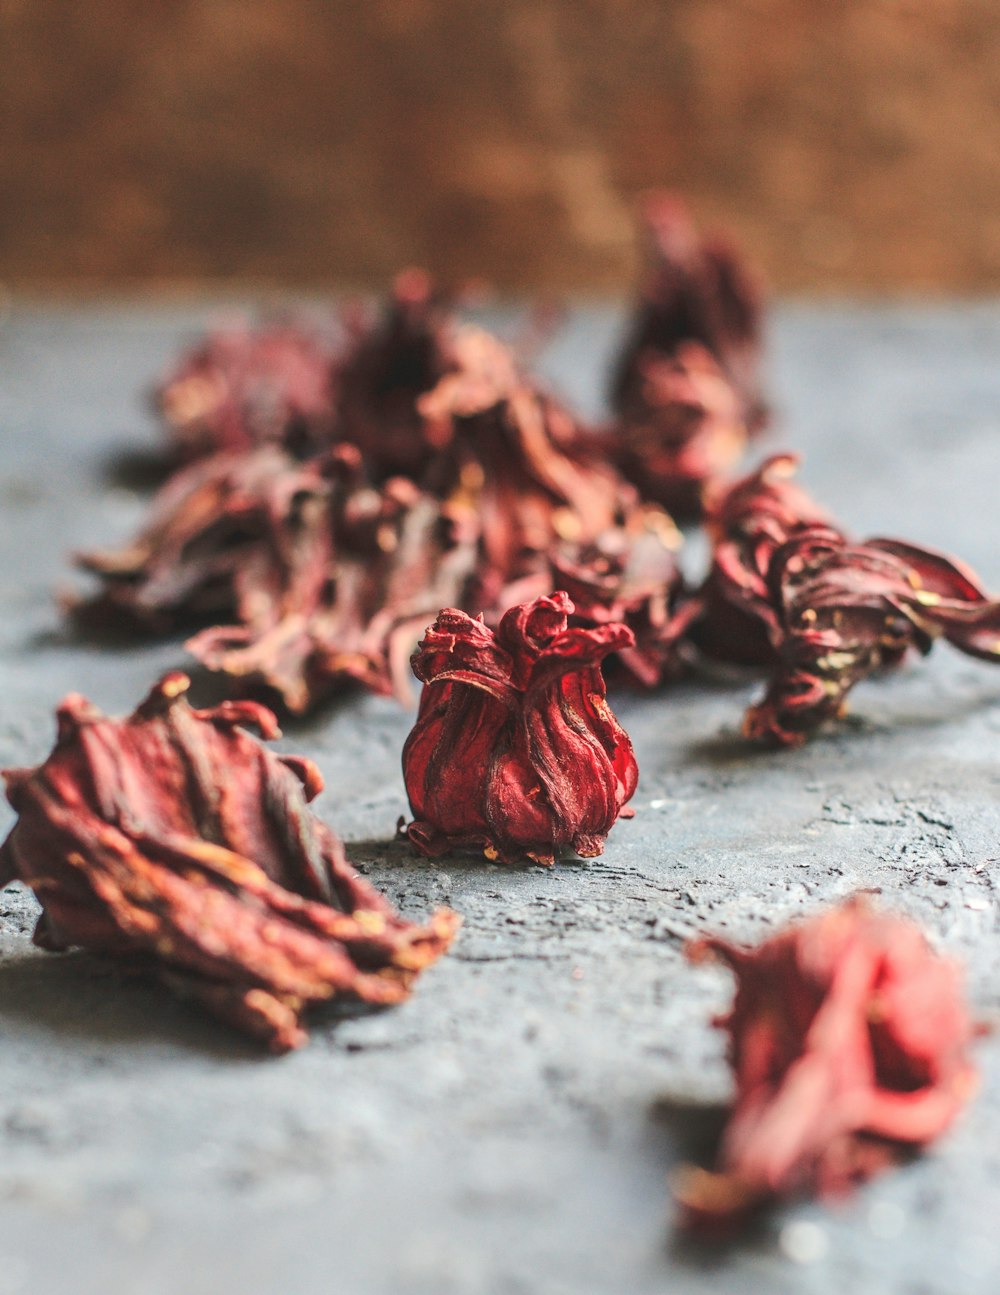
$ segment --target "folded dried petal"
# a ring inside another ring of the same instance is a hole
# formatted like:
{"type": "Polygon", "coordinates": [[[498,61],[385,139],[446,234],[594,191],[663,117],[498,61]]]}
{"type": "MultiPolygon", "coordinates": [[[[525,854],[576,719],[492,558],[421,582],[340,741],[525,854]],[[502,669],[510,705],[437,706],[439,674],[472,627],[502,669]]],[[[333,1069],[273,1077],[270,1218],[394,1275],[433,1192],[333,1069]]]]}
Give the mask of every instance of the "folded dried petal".
{"type": "Polygon", "coordinates": [[[723,238],[701,239],[683,202],[676,195],[661,191],[648,194],[639,211],[647,264],[640,299],[612,384],[612,405],[623,416],[642,398],[646,365],[651,358],[675,355],[682,343],[697,342],[714,357],[740,400],[740,418],[752,432],[765,421],[765,408],[760,391],[760,362],[762,346],[762,292],[738,254],[723,238]]]}
{"type": "Polygon", "coordinates": [[[246,328],[214,332],[182,357],[175,370],[158,387],[154,400],[169,429],[174,448],[184,459],[225,452],[244,452],[265,444],[274,444],[302,456],[330,443],[333,428],[336,355],[332,341],[322,336],[318,330],[280,322],[256,330],[246,328]]]}
{"type": "Polygon", "coordinates": [[[927,653],[936,638],[943,637],[967,654],[1000,663],[1000,602],[989,597],[972,573],[946,556],[895,541],[878,539],[854,546],[829,528],[815,527],[803,530],[774,553],[768,580],[778,626],[776,645],[779,661],[764,699],[747,713],[744,728],[748,736],[784,745],[798,745],[826,720],[841,715],[851,687],[879,669],[898,664],[909,650],[927,653]]]}
{"type": "Polygon", "coordinates": [[[459,331],[455,342],[461,365],[418,402],[427,425],[427,439],[441,447],[425,482],[442,499],[465,493],[475,507],[481,529],[478,588],[469,605],[486,609],[499,603],[505,585],[545,569],[550,550],[561,541],[589,544],[610,527],[621,523],[636,505],[635,493],[604,460],[597,446],[589,447],[569,413],[520,377],[506,348],[481,330],[470,327],[459,331]]]}
{"type": "Polygon", "coordinates": [[[408,996],[415,974],[445,951],[458,921],[443,909],[425,927],[408,923],[347,863],[338,839],[306,807],[323,786],[319,771],[308,759],[273,754],[245,730],[256,726],[266,739],[279,735],[272,713],[252,702],[228,703],[211,710],[194,710],[186,703],[187,678],[168,674],[126,721],[110,720],[77,694],[66,698],[59,711],[59,736],[53,752],[38,769],[6,771],[7,795],[20,817],[0,850],[0,881],[19,879],[34,890],[42,906],[35,942],[51,951],[77,946],[142,967],[280,1052],[306,1041],[302,1017],[309,1004],[342,996],[372,1003],[395,1003],[408,996]]]}
{"type": "Polygon", "coordinates": [[[85,624],[101,628],[129,628],[160,633],[201,621],[251,617],[256,606],[287,586],[287,572],[325,562],[316,520],[324,516],[329,485],[316,462],[299,463],[277,447],[266,446],[253,452],[205,457],[174,474],[156,495],[146,524],[133,542],[120,550],[78,554],[78,565],[101,578],[104,587],[94,598],[78,600],[72,611],[85,624]]]}
{"type": "Polygon", "coordinates": [[[333,540],[318,579],[289,580],[281,596],[262,601],[260,613],[240,625],[207,628],[187,643],[188,649],[209,669],[228,675],[239,688],[265,688],[278,694],[288,711],[303,714],[344,683],[359,683],[373,691],[410,700],[409,659],[428,620],[443,603],[463,601],[475,569],[478,532],[474,513],[460,504],[443,504],[400,477],[376,490],[356,481],[331,494],[329,515],[322,524],[323,534],[333,540]]]}
{"type": "Polygon", "coordinates": [[[799,461],[795,455],[780,454],[769,457],[755,472],[728,486],[715,485],[707,494],[705,524],[713,546],[710,571],[699,593],[701,610],[691,636],[700,651],[713,658],[743,665],[769,665],[775,661],[775,645],[781,636],[778,614],[773,604],[769,576],[773,554],[794,535],[814,525],[828,525],[828,516],[793,479],[799,461]]]}
{"type": "Polygon", "coordinates": [[[690,952],[694,959],[716,954],[732,967],[738,981],[733,1010],[720,1024],[727,1030],[737,1093],[723,1138],[718,1171],[688,1170],[680,1176],[676,1187],[688,1224],[704,1228],[736,1223],[750,1210],[774,1198],[812,1192],[825,1196],[839,1195],[895,1159],[907,1147],[921,1147],[941,1134],[952,1122],[975,1089],[976,1077],[968,1047],[976,1032],[963,1001],[960,972],[953,962],[934,953],[917,927],[906,919],[876,912],[857,899],[790,928],[750,951],[714,938],[699,941],[690,952]]]}
{"type": "Polygon", "coordinates": [[[575,607],[571,623],[589,628],[622,621],[633,633],[636,645],[622,648],[613,658],[636,684],[651,689],[683,669],[682,650],[689,625],[701,608],[687,597],[676,554],[682,538],[667,513],[648,506],[631,517],[629,525],[608,530],[589,546],[563,546],[552,555],[553,585],[567,592],[575,607]]]}
{"type": "Polygon", "coordinates": [[[600,663],[608,653],[633,645],[634,637],[625,625],[612,623],[593,629],[569,628],[567,619],[574,609],[565,592],[508,610],[496,631],[456,609],[443,610],[413,657],[414,672],[425,683],[418,719],[403,751],[404,778],[415,819],[407,831],[420,852],[433,856],[461,846],[480,846],[489,857],[510,861],[526,856],[549,864],[557,852],[571,849],[584,856],[600,855],[608,832],[636,787],[637,769],[630,741],[607,706],[600,663]]]}
{"type": "Polygon", "coordinates": [[[653,354],[636,362],[637,378],[628,407],[604,435],[607,453],[628,481],[635,485],[643,499],[659,503],[681,518],[701,515],[705,486],[733,468],[747,446],[748,434],[741,402],[711,354],[698,342],[684,342],[670,355],[653,354]]]}

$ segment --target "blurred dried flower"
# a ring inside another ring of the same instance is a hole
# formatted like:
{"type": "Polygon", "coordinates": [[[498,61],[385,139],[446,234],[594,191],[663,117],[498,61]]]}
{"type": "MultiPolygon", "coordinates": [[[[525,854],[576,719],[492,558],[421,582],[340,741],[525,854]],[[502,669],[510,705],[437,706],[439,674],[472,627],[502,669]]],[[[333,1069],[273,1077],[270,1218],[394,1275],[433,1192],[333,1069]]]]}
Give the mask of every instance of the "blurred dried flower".
{"type": "Polygon", "coordinates": [[[734,970],[738,985],[732,1012],[718,1023],[727,1030],[736,1090],[716,1173],[688,1167],[678,1177],[675,1188],[688,1226],[704,1230],[732,1227],[768,1200],[809,1192],[835,1197],[896,1160],[907,1147],[921,1147],[940,1135],[956,1117],[977,1086],[968,1046],[976,1032],[964,1004],[959,970],[953,962],[934,953],[917,926],[905,918],[875,912],[858,899],[786,929],[753,950],[742,950],[716,937],[698,941],[689,952],[694,961],[717,955],[734,970]]]}

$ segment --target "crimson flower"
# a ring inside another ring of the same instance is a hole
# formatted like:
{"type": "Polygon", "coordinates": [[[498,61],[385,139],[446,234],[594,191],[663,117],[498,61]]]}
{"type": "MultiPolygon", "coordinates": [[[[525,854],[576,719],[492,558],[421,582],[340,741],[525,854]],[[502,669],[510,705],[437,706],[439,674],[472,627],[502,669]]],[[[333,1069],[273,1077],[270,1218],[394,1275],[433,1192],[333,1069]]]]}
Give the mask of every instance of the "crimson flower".
{"type": "Polygon", "coordinates": [[[675,1186],[688,1225],[705,1229],[732,1226],[753,1209],[773,1199],[814,1192],[826,1197],[840,1195],[898,1158],[908,1148],[921,1148],[946,1130],[976,1088],[976,1074],[968,1054],[975,1030],[964,1003],[958,966],[932,950],[918,927],[906,918],[877,912],[857,899],[787,928],[755,949],[743,950],[715,937],[698,941],[689,952],[695,962],[716,955],[733,969],[738,984],[732,1011],[719,1024],[727,1031],[736,1091],[715,1172],[686,1168],[675,1186]]]}
{"type": "Polygon", "coordinates": [[[731,469],[743,453],[749,438],[739,397],[708,350],[699,342],[685,341],[667,356],[654,353],[637,360],[637,378],[629,404],[619,421],[604,436],[607,451],[626,479],[635,485],[643,499],[656,502],[680,517],[696,517],[701,515],[705,485],[731,469]]]}
{"type": "Polygon", "coordinates": [[[759,374],[762,340],[761,290],[736,252],[723,238],[701,238],[684,203],[674,194],[658,190],[646,195],[639,211],[647,264],[640,301],[614,375],[611,396],[614,409],[625,416],[641,399],[646,380],[646,365],[651,358],[676,355],[684,343],[697,342],[712,355],[738,396],[741,420],[753,432],[765,419],[759,374]]]}
{"type": "Polygon", "coordinates": [[[950,557],[895,540],[875,539],[852,545],[838,532],[821,526],[801,530],[774,553],[767,576],[777,626],[775,645],[778,661],[763,700],[748,712],[743,728],[747,736],[782,745],[799,745],[826,720],[842,714],[850,688],[880,668],[897,665],[911,649],[926,654],[937,638],[944,638],[965,654],[1000,663],[1000,603],[986,593],[973,573],[950,557]]]}
{"type": "Polygon", "coordinates": [[[713,546],[710,571],[698,594],[701,610],[691,636],[699,649],[709,657],[743,665],[771,665],[775,659],[775,645],[780,637],[779,615],[773,605],[769,576],[772,559],[776,551],[794,535],[808,527],[829,522],[826,514],[793,479],[798,463],[797,456],[785,453],[771,456],[753,473],[727,486],[716,484],[706,496],[705,526],[713,546]]]}
{"type": "Polygon", "coordinates": [[[614,622],[594,629],[567,628],[573,605],[565,593],[559,592],[507,611],[496,632],[457,609],[444,609],[430,628],[413,659],[414,672],[425,683],[418,718],[403,750],[403,772],[414,819],[406,831],[421,854],[437,855],[457,847],[480,847],[489,858],[510,862],[525,856],[549,864],[557,853],[571,849],[585,857],[599,856],[611,827],[634,792],[638,774],[631,743],[606,704],[600,661],[609,653],[633,645],[632,631],[614,622]]]}
{"type": "Polygon", "coordinates": [[[168,426],[175,449],[183,459],[224,452],[242,452],[264,444],[276,444],[302,456],[329,444],[334,420],[335,350],[318,332],[291,324],[275,324],[254,330],[248,328],[214,332],[182,357],[175,370],[162,382],[155,394],[155,402],[168,426]]]}
{"type": "Polygon", "coordinates": [[[271,753],[246,731],[253,726],[267,739],[279,736],[272,712],[251,702],[226,703],[212,710],[194,710],[186,703],[187,677],[171,673],[125,721],[110,720],[78,694],[67,697],[59,709],[57,745],[41,767],[5,771],[8,798],[20,817],[0,850],[0,885],[17,878],[32,888],[43,907],[34,938],[41,947],[55,951],[78,946],[152,973],[175,990],[281,1052],[306,1041],[302,1019],[308,1005],[341,997],[377,1004],[396,1003],[407,997],[416,974],[445,951],[458,924],[454,914],[439,910],[424,927],[408,923],[347,862],[338,839],[306,806],[322,788],[322,777],[309,759],[271,753]]]}

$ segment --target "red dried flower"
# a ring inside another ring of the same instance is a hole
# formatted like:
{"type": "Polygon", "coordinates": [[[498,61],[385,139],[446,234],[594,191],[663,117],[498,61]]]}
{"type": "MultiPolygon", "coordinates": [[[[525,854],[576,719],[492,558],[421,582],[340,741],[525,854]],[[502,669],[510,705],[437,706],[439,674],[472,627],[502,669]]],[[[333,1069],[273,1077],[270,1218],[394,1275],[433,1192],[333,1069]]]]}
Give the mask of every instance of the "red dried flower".
{"type": "Polygon", "coordinates": [[[690,623],[701,608],[685,596],[685,589],[676,554],[682,540],[670,517],[655,507],[646,507],[631,517],[629,525],[609,530],[589,546],[563,546],[551,556],[554,586],[567,592],[575,607],[570,624],[591,628],[622,621],[635,636],[635,646],[624,647],[612,657],[640,687],[652,688],[681,671],[683,664],[681,649],[690,623]]]}
{"type": "Polygon", "coordinates": [[[967,1052],[975,1031],[963,1001],[960,972],[954,963],[932,951],[918,927],[904,918],[875,912],[856,899],[786,930],[753,950],[742,950],[714,937],[697,942],[689,952],[696,961],[713,954],[722,958],[736,973],[737,990],[732,1012],[718,1023],[727,1031],[737,1093],[723,1137],[718,1172],[688,1169],[679,1176],[676,1189],[689,1226],[730,1226],[767,1200],[813,1191],[827,1197],[842,1194],[897,1158],[905,1148],[925,1146],[948,1127],[975,1090],[976,1075],[967,1052]]]}
{"type": "Polygon", "coordinates": [[[174,673],[165,677],[126,721],[109,720],[78,694],[67,697],[58,711],[58,744],[39,769],[6,771],[7,795],[20,817],[0,850],[0,884],[18,878],[34,890],[43,908],[35,934],[36,944],[54,951],[77,945],[149,970],[171,987],[281,1052],[307,1040],[301,1019],[308,1005],[342,996],[379,1004],[397,1003],[408,996],[415,975],[446,949],[458,924],[455,915],[442,909],[424,927],[407,923],[346,861],[338,840],[306,807],[323,786],[318,769],[303,757],[274,755],[241,727],[255,726],[266,739],[279,735],[272,713],[253,703],[228,703],[212,710],[191,710],[184,697],[189,680],[174,673]]]}
{"type": "Polygon", "coordinates": [[[637,768],[630,741],[607,706],[600,662],[608,653],[633,645],[633,634],[624,624],[610,624],[590,630],[566,628],[573,606],[565,592],[508,610],[495,633],[482,622],[452,608],[441,612],[413,657],[414,672],[425,683],[417,722],[403,749],[403,771],[414,820],[408,828],[409,837],[423,854],[436,855],[461,846],[481,846],[488,857],[508,862],[525,856],[549,864],[556,853],[571,848],[584,857],[600,855],[609,831],[636,787],[637,768]]]}
{"type": "Polygon", "coordinates": [[[643,498],[660,504],[679,517],[698,517],[702,512],[704,486],[732,468],[742,455],[749,438],[740,399],[712,356],[699,342],[684,342],[670,355],[651,354],[636,361],[637,378],[628,407],[619,422],[604,437],[607,451],[626,479],[636,486],[643,498]]]}
{"type": "Polygon", "coordinates": [[[380,322],[357,326],[355,341],[344,358],[339,375],[337,436],[356,445],[362,452],[368,472],[376,483],[398,473],[419,480],[436,449],[417,406],[420,397],[435,387],[444,376],[460,367],[463,359],[455,350],[455,327],[447,303],[425,271],[413,267],[397,275],[380,322]]]}
{"type": "Polygon", "coordinates": [[[799,745],[826,720],[842,714],[849,689],[879,668],[897,665],[910,649],[927,654],[936,638],[943,637],[966,654],[996,663],[1000,661],[1000,602],[991,599],[968,569],[947,556],[892,540],[876,539],[851,545],[840,533],[820,526],[801,531],[777,550],[771,561],[768,580],[778,630],[775,642],[779,661],[763,701],[748,711],[743,728],[747,736],[783,745],[799,745]]]}
{"type": "Polygon", "coordinates": [[[759,373],[762,338],[761,291],[734,249],[722,238],[701,239],[683,202],[675,194],[659,191],[647,195],[639,211],[648,264],[639,305],[611,387],[614,410],[626,416],[643,400],[647,364],[651,358],[675,356],[684,342],[696,342],[708,350],[739,397],[741,420],[753,431],[764,422],[765,408],[760,394],[759,373]]]}
{"type": "MultiPolygon", "coordinates": [[[[392,478],[379,491],[364,484],[354,447],[341,446],[330,460],[340,470],[330,489],[324,514],[315,520],[313,543],[301,529],[297,546],[303,561],[282,570],[283,583],[272,594],[260,579],[254,613],[241,624],[207,628],[188,642],[187,647],[207,668],[228,675],[241,689],[262,687],[278,693],[289,712],[303,714],[344,683],[356,682],[375,692],[410,700],[409,659],[429,618],[444,603],[462,602],[475,572],[478,532],[475,513],[459,501],[444,505],[403,478],[392,478]]],[[[250,611],[251,599],[248,591],[240,606],[250,611]]]]}
{"type": "Polygon", "coordinates": [[[252,452],[219,455],[199,460],[173,475],[155,496],[147,523],[133,542],[118,551],[97,551],[77,555],[78,565],[102,578],[103,590],[95,597],[77,602],[72,609],[79,619],[100,628],[125,626],[158,633],[208,619],[250,618],[252,608],[287,584],[286,571],[300,567],[315,546],[315,522],[325,513],[328,484],[316,463],[300,464],[276,447],[266,446],[252,452]]]}
{"type": "Polygon", "coordinates": [[[702,609],[691,637],[702,652],[711,657],[743,665],[768,665],[775,661],[775,645],[781,635],[778,615],[772,603],[769,575],[773,553],[791,537],[810,526],[828,523],[827,515],[792,478],[798,466],[798,457],[787,453],[770,456],[754,473],[726,487],[716,486],[707,494],[705,524],[713,547],[711,568],[698,596],[702,609]]]}
{"type": "Polygon", "coordinates": [[[498,605],[507,584],[546,569],[549,553],[560,541],[587,544],[624,519],[637,503],[634,492],[601,457],[598,447],[587,447],[575,422],[566,411],[519,376],[507,349],[480,329],[468,327],[455,338],[461,365],[419,401],[428,441],[441,448],[425,479],[429,489],[443,499],[465,493],[475,508],[481,529],[478,587],[469,604],[479,609],[498,605]]]}
{"type": "Polygon", "coordinates": [[[245,451],[264,444],[276,444],[302,456],[330,443],[334,419],[334,376],[337,358],[332,343],[317,332],[289,324],[276,324],[256,330],[244,329],[214,332],[180,359],[176,370],[162,382],[155,395],[156,404],[168,426],[175,450],[184,458],[224,452],[245,451]]]}

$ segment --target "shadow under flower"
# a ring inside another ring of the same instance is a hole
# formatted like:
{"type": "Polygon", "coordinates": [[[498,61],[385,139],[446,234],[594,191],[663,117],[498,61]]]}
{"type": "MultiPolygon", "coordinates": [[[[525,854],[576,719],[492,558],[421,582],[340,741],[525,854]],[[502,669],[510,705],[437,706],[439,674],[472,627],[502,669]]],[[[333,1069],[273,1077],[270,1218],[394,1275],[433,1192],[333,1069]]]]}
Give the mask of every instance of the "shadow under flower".
{"type": "MultiPolygon", "coordinates": [[[[30,950],[0,960],[0,1015],[7,1041],[42,1035],[121,1050],[145,1052],[165,1047],[208,1055],[218,1060],[241,1063],[278,1060],[256,1041],[178,997],[144,971],[128,969],[78,950],[56,955],[30,950]]],[[[321,1039],[343,1021],[385,1010],[354,1003],[337,1002],[317,1005],[310,1013],[309,1024],[314,1039],[321,1039]]]]}

